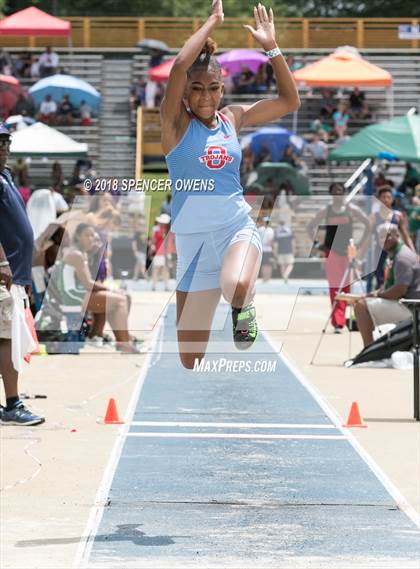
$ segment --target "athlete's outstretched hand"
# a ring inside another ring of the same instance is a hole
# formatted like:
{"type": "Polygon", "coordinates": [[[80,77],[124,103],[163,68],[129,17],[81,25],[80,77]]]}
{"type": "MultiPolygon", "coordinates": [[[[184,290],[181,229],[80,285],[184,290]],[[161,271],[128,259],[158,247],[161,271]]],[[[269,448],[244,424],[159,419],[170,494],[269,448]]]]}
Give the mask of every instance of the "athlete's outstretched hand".
{"type": "Polygon", "coordinates": [[[271,49],[276,43],[274,21],[272,8],[270,8],[268,15],[266,8],[260,3],[254,9],[254,18],[255,16],[256,29],[249,25],[244,26],[260,44],[265,50],[271,49]]]}
{"type": "Polygon", "coordinates": [[[215,20],[216,25],[220,25],[223,23],[224,19],[223,7],[222,0],[213,0],[212,5],[211,11],[211,15],[215,20]]]}

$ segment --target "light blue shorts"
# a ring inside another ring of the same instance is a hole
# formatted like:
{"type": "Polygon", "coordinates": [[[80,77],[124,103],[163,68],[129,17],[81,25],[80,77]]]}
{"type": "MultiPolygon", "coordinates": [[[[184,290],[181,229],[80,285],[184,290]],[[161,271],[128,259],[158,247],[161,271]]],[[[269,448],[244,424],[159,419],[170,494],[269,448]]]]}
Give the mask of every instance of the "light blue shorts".
{"type": "Polygon", "coordinates": [[[254,222],[250,217],[246,216],[233,224],[213,232],[185,234],[176,234],[177,266],[177,290],[185,292],[194,292],[220,288],[220,274],[224,257],[230,246],[239,241],[246,241],[255,245],[262,256],[262,245],[260,235],[254,222]]]}

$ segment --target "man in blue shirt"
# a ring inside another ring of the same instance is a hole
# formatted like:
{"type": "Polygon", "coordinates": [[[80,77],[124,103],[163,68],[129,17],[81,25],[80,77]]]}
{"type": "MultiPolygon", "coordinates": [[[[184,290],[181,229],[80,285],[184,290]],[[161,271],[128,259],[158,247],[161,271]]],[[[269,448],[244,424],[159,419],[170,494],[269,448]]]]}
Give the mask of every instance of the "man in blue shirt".
{"type": "Polygon", "coordinates": [[[0,406],[0,422],[5,424],[26,425],[36,425],[44,422],[44,418],[36,415],[27,409],[19,399],[18,390],[18,372],[14,366],[12,356],[12,325],[13,311],[18,310],[24,312],[27,301],[25,287],[31,284],[32,255],[33,245],[33,232],[25,208],[24,203],[12,179],[10,171],[6,166],[10,150],[11,139],[9,130],[4,126],[0,124],[0,371],[3,381],[6,399],[6,407],[0,406]]]}

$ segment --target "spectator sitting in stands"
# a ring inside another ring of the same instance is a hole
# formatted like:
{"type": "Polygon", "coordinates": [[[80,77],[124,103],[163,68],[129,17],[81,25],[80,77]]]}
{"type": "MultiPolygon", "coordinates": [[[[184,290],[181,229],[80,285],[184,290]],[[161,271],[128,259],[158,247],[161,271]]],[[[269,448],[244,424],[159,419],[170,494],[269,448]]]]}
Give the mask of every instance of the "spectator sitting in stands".
{"type": "Polygon", "coordinates": [[[32,118],[35,114],[35,104],[32,98],[29,94],[25,92],[19,93],[18,98],[13,109],[13,114],[27,116],[32,118]]]}
{"type": "Polygon", "coordinates": [[[363,339],[364,347],[373,342],[373,331],[376,326],[392,323],[397,323],[411,318],[411,313],[409,309],[398,302],[401,298],[414,299],[420,299],[420,265],[416,255],[401,239],[397,225],[383,224],[378,229],[380,240],[384,240],[383,248],[388,254],[388,269],[384,287],[359,300],[355,306],[355,313],[358,327],[363,339]]]}
{"type": "Polygon", "coordinates": [[[8,75],[12,75],[13,65],[12,66],[12,61],[9,54],[8,53],[4,48],[0,48],[0,74],[8,75]]]}
{"type": "Polygon", "coordinates": [[[309,151],[312,157],[315,164],[318,165],[325,165],[328,155],[328,147],[326,143],[322,140],[320,138],[318,134],[314,134],[312,141],[306,145],[307,150],[309,151]]]}
{"type": "Polygon", "coordinates": [[[69,126],[73,125],[73,114],[74,108],[72,103],[71,103],[68,95],[64,95],[58,106],[57,117],[57,123],[61,125],[65,124],[69,126]]]}
{"type": "Polygon", "coordinates": [[[349,119],[349,115],[347,111],[347,106],[344,101],[340,101],[338,106],[338,110],[333,113],[334,126],[334,130],[338,140],[343,140],[347,135],[347,128],[349,119]]]}
{"type": "Polygon", "coordinates": [[[329,134],[331,131],[331,126],[323,120],[323,116],[312,121],[310,127],[311,133],[316,134],[320,138],[327,144],[329,139],[329,134]]]}
{"type": "Polygon", "coordinates": [[[235,94],[248,94],[253,92],[255,80],[255,76],[253,72],[249,68],[247,65],[243,64],[241,67],[241,72],[234,77],[235,87],[235,94]]]}
{"type": "Polygon", "coordinates": [[[321,117],[328,119],[332,117],[334,112],[336,108],[336,105],[332,91],[328,89],[322,89],[321,94],[322,95],[320,105],[321,105],[320,112],[321,117]]]}
{"type": "Polygon", "coordinates": [[[254,78],[254,85],[253,90],[255,93],[259,93],[266,92],[267,88],[266,63],[262,63],[259,67],[257,72],[254,78]]]}
{"type": "Polygon", "coordinates": [[[32,59],[30,53],[26,51],[20,54],[14,63],[14,74],[18,77],[28,77],[30,72],[31,62],[32,59]]]}
{"type": "Polygon", "coordinates": [[[46,95],[44,100],[40,106],[40,111],[37,117],[38,120],[47,124],[51,125],[55,124],[56,118],[57,109],[57,105],[50,95],[46,95]]]}
{"type": "Polygon", "coordinates": [[[369,117],[370,115],[369,109],[366,101],[364,92],[361,92],[356,86],[350,94],[349,98],[350,112],[350,116],[354,119],[363,119],[369,117]]]}
{"type": "Polygon", "coordinates": [[[92,113],[91,107],[87,104],[85,100],[82,100],[81,103],[79,111],[80,112],[81,124],[83,126],[91,126],[92,124],[91,111],[92,113]]]}
{"type": "Polygon", "coordinates": [[[29,77],[33,79],[36,79],[40,77],[40,67],[39,58],[35,56],[32,57],[32,58],[30,67],[28,73],[29,77]]]}
{"type": "Polygon", "coordinates": [[[43,52],[39,58],[40,77],[44,77],[48,76],[53,75],[57,72],[57,70],[59,63],[59,57],[57,53],[53,52],[50,46],[48,46],[45,52],[43,52]]]}

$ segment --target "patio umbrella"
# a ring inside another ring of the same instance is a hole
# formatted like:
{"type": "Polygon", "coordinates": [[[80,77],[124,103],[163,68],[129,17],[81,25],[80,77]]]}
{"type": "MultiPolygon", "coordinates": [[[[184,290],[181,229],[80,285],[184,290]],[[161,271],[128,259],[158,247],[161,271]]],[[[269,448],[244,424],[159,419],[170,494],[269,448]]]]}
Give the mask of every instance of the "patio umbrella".
{"type": "Polygon", "coordinates": [[[243,65],[247,65],[252,72],[256,73],[261,64],[268,62],[268,57],[262,53],[251,49],[233,49],[233,50],[226,52],[219,56],[217,58],[221,66],[228,70],[230,74],[235,74],[240,72],[243,65]]]}
{"type": "Polygon", "coordinates": [[[15,105],[22,90],[21,86],[19,82],[15,77],[7,75],[0,75],[0,108],[1,106],[4,112],[5,110],[8,114],[15,105]]]}
{"type": "MultiPolygon", "coordinates": [[[[149,74],[149,79],[153,81],[160,82],[167,81],[174,62],[176,58],[172,58],[165,61],[159,65],[154,67],[150,69],[149,74]]],[[[222,77],[228,76],[228,72],[222,68],[222,77]]]]}
{"type": "Polygon", "coordinates": [[[65,95],[69,95],[70,101],[74,106],[80,106],[82,99],[95,110],[98,110],[101,97],[98,91],[91,85],[87,82],[77,77],[65,74],[58,74],[41,79],[28,90],[37,104],[41,104],[46,95],[51,95],[54,100],[59,101],[65,95]]]}
{"type": "Polygon", "coordinates": [[[264,145],[269,148],[271,153],[273,162],[279,162],[283,155],[286,146],[290,144],[295,152],[300,154],[304,144],[304,140],[300,137],[285,128],[279,127],[262,127],[251,134],[244,137],[241,144],[244,147],[250,145],[253,153],[256,154],[260,151],[262,146],[264,145]]]}
{"type": "Polygon", "coordinates": [[[160,51],[164,53],[170,53],[170,49],[166,43],[162,41],[154,39],[144,39],[137,43],[137,47],[145,51],[149,52],[155,50],[160,51]]]}
{"type": "Polygon", "coordinates": [[[350,366],[367,362],[390,358],[393,352],[398,351],[409,351],[413,345],[413,321],[409,319],[400,323],[389,332],[382,336],[372,343],[364,348],[360,353],[346,363],[346,365],[350,366]]]}

